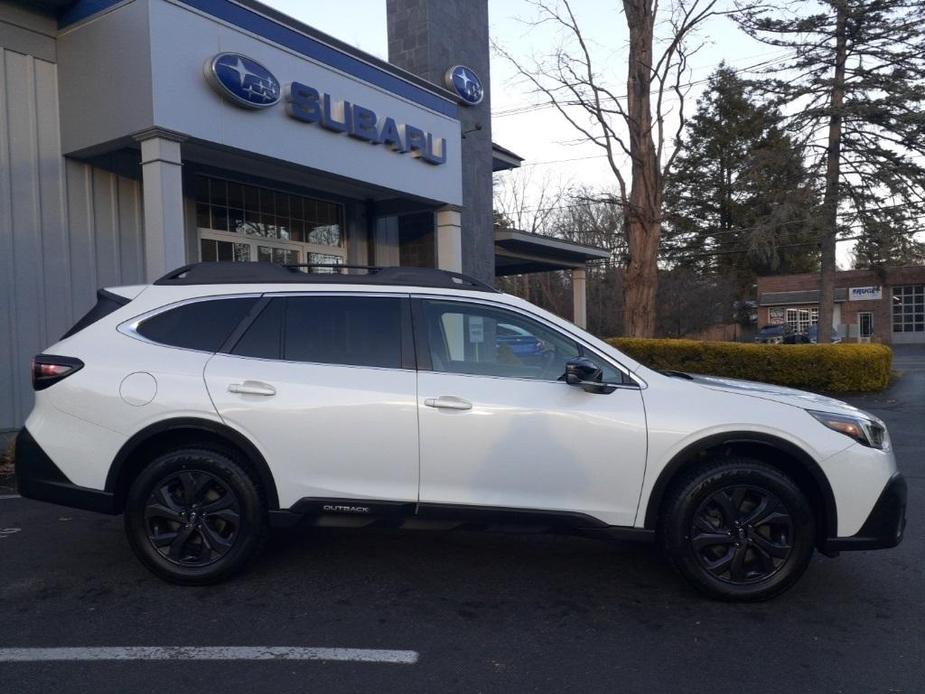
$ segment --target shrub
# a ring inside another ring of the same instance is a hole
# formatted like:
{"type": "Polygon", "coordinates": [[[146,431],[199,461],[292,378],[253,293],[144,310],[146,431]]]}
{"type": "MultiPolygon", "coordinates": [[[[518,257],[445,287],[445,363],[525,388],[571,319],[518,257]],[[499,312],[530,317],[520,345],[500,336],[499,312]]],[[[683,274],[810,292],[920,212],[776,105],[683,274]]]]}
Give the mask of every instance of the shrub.
{"type": "Polygon", "coordinates": [[[675,339],[610,338],[607,342],[648,367],[658,370],[674,370],[765,382],[815,391],[844,392],[878,391],[886,387],[890,381],[892,352],[888,346],[873,344],[792,345],[765,345],[723,342],[705,342],[675,339]]]}

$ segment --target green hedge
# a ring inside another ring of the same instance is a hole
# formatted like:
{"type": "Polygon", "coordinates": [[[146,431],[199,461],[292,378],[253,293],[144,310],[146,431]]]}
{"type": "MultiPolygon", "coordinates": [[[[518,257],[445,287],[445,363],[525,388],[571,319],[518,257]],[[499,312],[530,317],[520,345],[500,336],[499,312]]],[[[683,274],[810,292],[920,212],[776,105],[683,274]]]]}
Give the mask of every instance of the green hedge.
{"type": "Polygon", "coordinates": [[[770,345],[666,339],[610,338],[607,342],[648,367],[659,370],[675,370],[772,383],[814,391],[837,392],[879,391],[886,387],[890,381],[892,352],[888,347],[878,344],[790,345],[770,345]]]}

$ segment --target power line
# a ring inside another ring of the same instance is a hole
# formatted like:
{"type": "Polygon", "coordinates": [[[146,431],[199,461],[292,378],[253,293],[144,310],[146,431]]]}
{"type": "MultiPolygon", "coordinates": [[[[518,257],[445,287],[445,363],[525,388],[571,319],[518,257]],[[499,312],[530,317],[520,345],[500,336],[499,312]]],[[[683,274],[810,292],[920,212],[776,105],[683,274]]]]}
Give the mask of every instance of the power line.
{"type": "MultiPolygon", "coordinates": [[[[551,102],[541,104],[525,104],[491,113],[492,118],[501,118],[529,113],[555,107],[551,102]]],[[[733,73],[738,74],[754,71],[755,69],[785,62],[790,59],[789,51],[784,56],[759,62],[752,65],[737,69],[731,68],[733,73]]],[[[709,77],[677,85],[681,87],[688,87],[697,86],[709,82],[709,77]]],[[[607,97],[601,100],[604,103],[618,102],[629,97],[625,94],[612,97],[607,97]]],[[[568,106],[577,106],[580,102],[574,101],[567,101],[562,104],[568,106]]],[[[677,96],[672,96],[662,101],[674,102],[678,100],[677,96]]],[[[655,90],[649,93],[656,96],[659,92],[655,90]]],[[[719,63],[712,65],[716,68],[719,63]]]]}

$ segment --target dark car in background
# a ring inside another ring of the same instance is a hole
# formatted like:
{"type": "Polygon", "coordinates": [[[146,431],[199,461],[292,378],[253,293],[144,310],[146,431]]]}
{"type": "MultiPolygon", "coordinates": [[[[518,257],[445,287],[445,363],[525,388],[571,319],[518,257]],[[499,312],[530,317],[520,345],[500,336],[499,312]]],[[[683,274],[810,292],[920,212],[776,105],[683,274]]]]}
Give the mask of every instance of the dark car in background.
{"type": "MultiPolygon", "coordinates": [[[[816,344],[818,341],[818,326],[812,324],[805,333],[795,333],[788,335],[784,338],[784,344],[816,344]]],[[[842,338],[835,327],[833,327],[829,342],[835,344],[842,342],[842,338]]]]}
{"type": "Polygon", "coordinates": [[[755,342],[759,344],[783,344],[794,334],[791,328],[785,324],[776,324],[772,325],[767,325],[761,328],[755,338],[755,342]]]}

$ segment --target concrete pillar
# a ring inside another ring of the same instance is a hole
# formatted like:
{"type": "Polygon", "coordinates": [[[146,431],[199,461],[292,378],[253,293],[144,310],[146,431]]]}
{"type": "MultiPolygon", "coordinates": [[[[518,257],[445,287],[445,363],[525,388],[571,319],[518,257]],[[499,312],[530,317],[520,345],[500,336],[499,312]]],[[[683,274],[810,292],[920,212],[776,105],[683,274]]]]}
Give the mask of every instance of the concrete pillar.
{"type": "Polygon", "coordinates": [[[571,272],[573,299],[573,311],[574,323],[582,329],[587,329],[587,304],[586,269],[582,268],[573,268],[571,272]]]}
{"type": "Polygon", "coordinates": [[[463,255],[462,272],[491,284],[495,276],[495,257],[492,170],[492,137],[489,23],[488,0],[386,0],[389,62],[435,84],[444,85],[445,73],[452,66],[462,64],[475,71],[481,79],[484,93],[482,102],[474,106],[460,105],[459,114],[461,132],[466,133],[461,141],[462,171],[462,201],[461,218],[465,233],[460,239],[463,255]]]}
{"type": "Polygon", "coordinates": [[[451,205],[438,209],[435,215],[436,222],[436,268],[457,272],[462,272],[462,245],[461,212],[460,208],[451,205]]]}
{"type": "Polygon", "coordinates": [[[146,279],[151,282],[169,271],[186,263],[183,193],[182,188],[182,163],[180,143],[184,138],[176,134],[156,129],[137,134],[134,138],[141,142],[141,158],[143,181],[145,271],[146,279]]]}
{"type": "Polygon", "coordinates": [[[383,216],[376,218],[374,228],[373,263],[377,267],[391,267],[400,265],[400,253],[398,227],[398,216],[383,216]]]}

